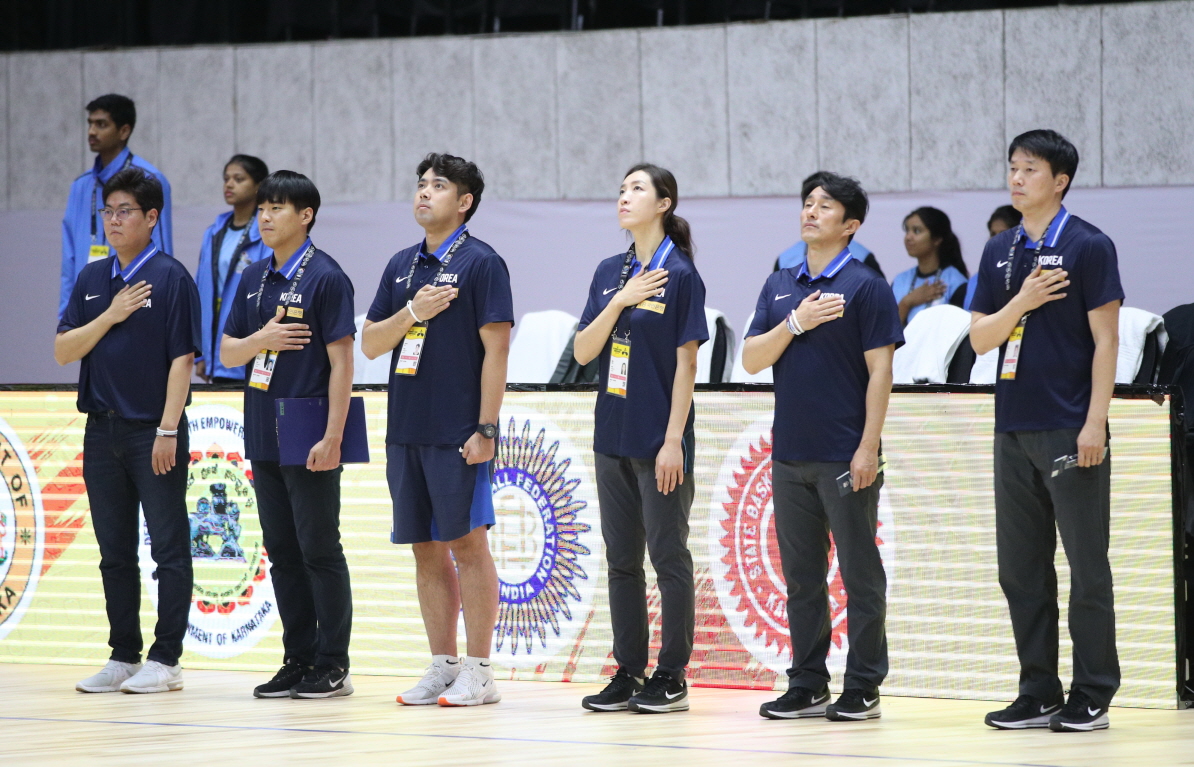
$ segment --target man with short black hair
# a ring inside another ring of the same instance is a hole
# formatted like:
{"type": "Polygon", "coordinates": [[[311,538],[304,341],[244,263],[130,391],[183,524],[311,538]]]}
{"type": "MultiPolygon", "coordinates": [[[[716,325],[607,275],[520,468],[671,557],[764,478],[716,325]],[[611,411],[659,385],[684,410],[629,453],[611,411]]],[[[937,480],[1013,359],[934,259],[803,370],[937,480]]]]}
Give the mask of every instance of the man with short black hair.
{"type": "Polygon", "coordinates": [[[466,225],[479,206],[485,180],[475,164],[448,154],[429,154],[418,166],[414,205],[415,220],[425,231],[425,240],[396,254],[387,266],[363,328],[362,351],[372,360],[392,350],[387,441],[387,476],[393,503],[392,544],[413,544],[420,607],[433,659],[420,684],[396,697],[404,705],[472,706],[500,701],[489,658],[498,609],[498,580],[486,533],[495,521],[490,476],[497,440],[497,423],[504,392],[513,311],[508,269],[493,248],[471,236],[466,225]],[[457,620],[463,605],[467,644],[466,657],[457,656],[457,620]]]}
{"type": "Polygon", "coordinates": [[[1016,137],[1009,147],[1008,183],[1014,207],[1024,215],[1021,224],[990,239],[982,256],[972,310],[971,341],[977,355],[1000,348],[995,405],[994,478],[999,579],[1008,603],[1021,671],[1018,699],[1008,708],[986,715],[986,724],[1001,729],[1045,728],[1060,731],[1087,731],[1109,727],[1108,706],[1120,683],[1109,550],[1110,478],[1108,411],[1113,390],[1118,346],[1118,314],[1123,298],[1114,243],[1098,229],[1068,212],[1062,203],[1078,167],[1078,152],[1071,142],[1052,130],[1033,130],[1016,137]],[[1074,659],[1074,673],[1068,702],[1058,675],[1058,595],[1054,560],[1058,530],[1072,572],[1068,620],[1074,659]]]}
{"type": "Polygon", "coordinates": [[[170,185],[164,175],[145,159],[130,152],[127,145],[136,123],[135,103],[125,95],[107,94],[94,99],[86,106],[88,130],[87,135],[90,150],[96,153],[93,168],[76,179],[72,184],[63,221],[62,254],[59,317],[64,313],[77,277],[88,263],[106,260],[112,254],[99,213],[105,204],[101,194],[104,184],[118,172],[129,167],[138,167],[159,182],[163,197],[158,220],[152,231],[152,240],[160,252],[172,253],[172,217],[170,185]]]}
{"type": "Polygon", "coordinates": [[[347,275],[329,255],[314,246],[309,235],[320,206],[320,193],[307,176],[285,169],[268,175],[257,188],[258,224],[263,242],[274,255],[248,265],[242,274],[221,342],[221,361],[226,368],[251,364],[245,390],[245,456],[251,461],[260,522],[283,629],[284,663],[273,678],[254,689],[255,698],[330,698],[353,694],[348,655],[352,616],[350,577],[339,532],[341,466],[340,451],[351,395],[354,327],[354,289],[347,275]],[[281,465],[275,408],[277,399],[326,397],[328,418],[323,438],[310,449],[305,465],[281,465]]]}
{"type": "Polygon", "coordinates": [[[802,191],[801,236],[808,246],[806,259],[798,266],[772,273],[760,294],[741,360],[748,373],[774,367],[775,401],[772,456],[774,520],[787,592],[787,610],[793,657],[786,694],[760,707],[761,717],[789,719],[823,716],[836,721],[860,721],[881,716],[878,690],[888,671],[885,625],[887,579],[876,541],[879,492],[882,485],[880,437],[890,395],[894,347],[904,341],[895,298],[883,278],[852,256],[847,246],[867,215],[868,199],[856,180],[821,171],[805,181],[802,191]],[[827,657],[832,642],[827,579],[831,531],[848,600],[848,653],[842,695],[831,705],[829,699],[827,657]]]}
{"type": "Polygon", "coordinates": [[[191,370],[201,339],[198,289],[186,268],[151,242],[163,205],[163,192],[157,179],[134,167],[118,171],[104,186],[104,206],[99,212],[115,254],[83,267],[58,326],[54,355],[60,365],[81,360],[77,408],[87,416],[84,438],[83,476],[90,502],[91,519],[98,545],[112,652],[103,670],[77,684],[79,692],[153,693],[183,689],[180,662],[193,587],[189,518],[185,499],[189,460],[188,427],[184,406],[189,403],[191,370]],[[141,664],[142,641],[139,610],[141,594],[139,506],[144,512],[158,587],[158,621],[146,664],[141,664]]]}

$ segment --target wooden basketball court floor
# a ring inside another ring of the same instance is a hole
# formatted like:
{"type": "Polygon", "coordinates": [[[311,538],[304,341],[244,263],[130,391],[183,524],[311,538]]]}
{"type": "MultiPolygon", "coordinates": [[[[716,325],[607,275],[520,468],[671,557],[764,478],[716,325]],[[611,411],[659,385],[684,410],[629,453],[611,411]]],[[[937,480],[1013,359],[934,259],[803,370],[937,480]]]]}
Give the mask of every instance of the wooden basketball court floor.
{"type": "Polygon", "coordinates": [[[863,723],[835,723],[824,720],[768,721],[756,715],[768,692],[693,688],[691,712],[665,715],[584,712],[578,700],[601,685],[502,681],[502,703],[465,709],[397,706],[393,697],[412,683],[411,679],[354,675],[354,696],[322,701],[253,699],[250,689],[269,675],[242,672],[186,670],[184,691],[150,695],[75,693],[74,683],[94,670],[82,666],[0,664],[0,763],[28,765],[343,765],[619,765],[744,765],[787,764],[840,767],[930,765],[934,767],[989,765],[1125,766],[1194,764],[1194,711],[1112,708],[1110,730],[1094,733],[1000,732],[982,725],[982,715],[998,706],[988,702],[884,697],[882,719],[863,723]]]}

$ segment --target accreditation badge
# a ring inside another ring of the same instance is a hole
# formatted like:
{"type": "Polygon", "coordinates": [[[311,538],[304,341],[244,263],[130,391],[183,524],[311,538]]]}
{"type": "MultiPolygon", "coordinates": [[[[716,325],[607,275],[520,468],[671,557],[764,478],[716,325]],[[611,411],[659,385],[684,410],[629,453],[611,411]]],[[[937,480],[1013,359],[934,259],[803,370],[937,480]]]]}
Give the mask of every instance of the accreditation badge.
{"type": "Polygon", "coordinates": [[[1022,343],[1027,318],[1026,314],[1018,323],[1009,336],[1000,375],[1001,380],[1015,380],[1022,343]]]}
{"type": "Polygon", "coordinates": [[[607,383],[607,393],[624,399],[627,395],[628,372],[630,353],[630,338],[620,339],[615,337],[612,342],[607,383]]]}
{"type": "Polygon", "coordinates": [[[110,255],[110,247],[107,245],[102,245],[92,244],[89,249],[88,263],[91,263],[107,259],[110,255]]]}
{"type": "Polygon", "coordinates": [[[423,351],[427,332],[427,324],[421,322],[411,326],[406,335],[399,351],[398,360],[394,372],[398,375],[414,376],[417,372],[423,351]]]}
{"type": "Polygon", "coordinates": [[[270,350],[262,350],[254,359],[249,382],[250,387],[263,391],[267,391],[274,372],[278,352],[270,350]]]}

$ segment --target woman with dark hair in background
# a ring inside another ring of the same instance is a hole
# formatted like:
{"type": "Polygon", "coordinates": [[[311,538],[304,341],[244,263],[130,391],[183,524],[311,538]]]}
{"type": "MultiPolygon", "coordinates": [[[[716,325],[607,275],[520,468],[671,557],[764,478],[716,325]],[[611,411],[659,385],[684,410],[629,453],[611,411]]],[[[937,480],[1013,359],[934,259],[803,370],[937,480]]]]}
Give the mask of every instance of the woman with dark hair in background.
{"type": "Polygon", "coordinates": [[[600,356],[600,378],[595,413],[594,451],[602,533],[606,548],[614,657],[619,667],[603,692],[583,698],[582,707],[595,711],[631,710],[646,714],[689,710],[685,670],[691,656],[694,633],[695,601],[692,558],[688,548],[689,516],[695,489],[693,473],[695,413],[692,400],[699,344],[709,339],[704,312],[705,288],[692,260],[693,249],[688,222],[674,214],[679,197],[673,173],[653,165],[640,163],[626,172],[618,198],[618,222],[635,240],[627,252],[607,258],[598,265],[574,343],[574,358],[583,365],[600,356]],[[643,548],[649,553],[660,589],[662,640],[654,675],[647,681],[649,630],[643,548]]]}
{"type": "Polygon", "coordinates": [[[259,184],[270,174],[266,164],[256,156],[237,154],[226,163],[223,173],[223,192],[225,201],[233,209],[220,214],[204,234],[196,277],[201,303],[202,352],[194,367],[197,375],[210,383],[244,383],[245,367],[226,368],[220,361],[219,345],[231,306],[230,299],[235,295],[241,273],[248,264],[272,256],[272,251],[262,243],[256,219],[256,197],[259,184]]]}
{"type": "Polygon", "coordinates": [[[968,270],[962,258],[960,243],[952,230],[948,215],[936,208],[926,206],[917,209],[906,217],[903,223],[905,234],[904,241],[908,255],[918,260],[917,266],[897,275],[891,283],[899,308],[900,319],[905,325],[923,308],[945,303],[957,289],[968,282],[968,270]]]}

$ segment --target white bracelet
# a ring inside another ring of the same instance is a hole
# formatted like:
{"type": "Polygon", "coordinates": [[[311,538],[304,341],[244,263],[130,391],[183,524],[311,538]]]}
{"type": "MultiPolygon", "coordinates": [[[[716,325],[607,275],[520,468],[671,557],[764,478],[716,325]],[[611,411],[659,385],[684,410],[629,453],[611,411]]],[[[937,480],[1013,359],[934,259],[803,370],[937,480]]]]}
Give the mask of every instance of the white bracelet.
{"type": "Polygon", "coordinates": [[[160,427],[156,429],[156,435],[159,437],[177,437],[178,433],[178,429],[173,430],[171,431],[165,430],[160,427]]]}
{"type": "Polygon", "coordinates": [[[806,332],[804,328],[800,324],[796,316],[796,311],[794,310],[788,315],[787,322],[787,328],[792,335],[800,335],[806,332]]]}
{"type": "Polygon", "coordinates": [[[406,307],[410,316],[414,319],[416,323],[422,322],[417,316],[413,309],[413,304],[411,300],[408,300],[406,307]]]}

